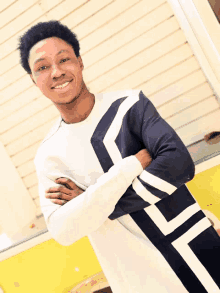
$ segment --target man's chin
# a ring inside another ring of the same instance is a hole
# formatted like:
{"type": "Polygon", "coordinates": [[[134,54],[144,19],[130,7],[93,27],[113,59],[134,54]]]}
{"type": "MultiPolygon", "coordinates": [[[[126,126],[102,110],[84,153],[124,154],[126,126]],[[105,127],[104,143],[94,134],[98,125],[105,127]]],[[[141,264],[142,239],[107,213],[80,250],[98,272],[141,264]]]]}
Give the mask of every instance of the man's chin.
{"type": "Polygon", "coordinates": [[[61,105],[68,105],[74,102],[78,97],[79,96],[74,96],[72,97],[67,97],[59,98],[52,100],[54,103],[54,104],[61,105]]]}
{"type": "Polygon", "coordinates": [[[73,97],[75,98],[72,98],[66,101],[60,101],[62,102],[59,104],[63,105],[61,104],[66,105],[67,105],[71,104],[76,101],[78,97],[73,97]]]}

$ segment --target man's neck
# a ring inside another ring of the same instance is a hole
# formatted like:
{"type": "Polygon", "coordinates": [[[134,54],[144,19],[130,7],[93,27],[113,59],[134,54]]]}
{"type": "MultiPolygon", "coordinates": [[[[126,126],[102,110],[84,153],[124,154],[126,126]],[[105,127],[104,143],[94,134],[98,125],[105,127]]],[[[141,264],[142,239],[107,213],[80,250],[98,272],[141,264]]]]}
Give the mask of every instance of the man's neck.
{"type": "Polygon", "coordinates": [[[86,119],[90,114],[94,106],[95,102],[95,98],[94,94],[90,93],[87,89],[87,88],[82,91],[82,92],[77,99],[72,102],[68,104],[62,104],[56,105],[56,106],[59,111],[64,122],[68,124],[71,124],[80,122],[86,119]]]}

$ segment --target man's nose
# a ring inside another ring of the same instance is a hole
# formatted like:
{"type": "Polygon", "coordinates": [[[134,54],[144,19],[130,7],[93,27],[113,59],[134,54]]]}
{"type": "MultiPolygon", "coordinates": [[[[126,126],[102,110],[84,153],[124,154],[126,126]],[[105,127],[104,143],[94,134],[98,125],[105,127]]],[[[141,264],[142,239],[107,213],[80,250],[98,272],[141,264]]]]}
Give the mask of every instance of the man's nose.
{"type": "Polygon", "coordinates": [[[52,66],[52,72],[51,74],[53,79],[57,79],[58,78],[65,75],[64,72],[59,66],[55,64],[55,65],[52,66]]]}

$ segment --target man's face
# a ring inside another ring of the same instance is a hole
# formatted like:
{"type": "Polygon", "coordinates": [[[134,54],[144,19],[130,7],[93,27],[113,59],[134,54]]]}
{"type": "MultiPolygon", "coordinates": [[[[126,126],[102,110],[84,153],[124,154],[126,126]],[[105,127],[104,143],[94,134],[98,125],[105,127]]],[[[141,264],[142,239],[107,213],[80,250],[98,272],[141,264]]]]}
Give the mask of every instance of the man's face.
{"type": "Polygon", "coordinates": [[[43,94],[56,104],[67,104],[73,101],[77,97],[78,97],[82,90],[85,85],[84,84],[82,75],[83,65],[81,57],[77,58],[74,51],[72,47],[64,41],[58,38],[52,37],[41,41],[36,44],[31,48],[29,56],[29,64],[32,73],[31,77],[43,94]]]}

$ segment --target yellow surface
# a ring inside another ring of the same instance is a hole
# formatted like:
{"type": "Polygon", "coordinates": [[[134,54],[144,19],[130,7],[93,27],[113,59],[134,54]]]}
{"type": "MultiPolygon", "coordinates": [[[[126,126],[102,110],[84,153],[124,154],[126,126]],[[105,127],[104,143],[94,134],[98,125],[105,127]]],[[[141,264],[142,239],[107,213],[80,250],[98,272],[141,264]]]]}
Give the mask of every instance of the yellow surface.
{"type": "Polygon", "coordinates": [[[90,243],[87,237],[86,237],[69,246],[63,246],[52,240],[44,242],[28,250],[6,260],[0,263],[0,285],[4,291],[4,293],[40,293],[66,293],[83,280],[101,271],[102,270],[90,243]],[[75,270],[76,267],[79,271],[75,270]]]}
{"type": "MultiPolygon", "coordinates": [[[[87,237],[85,237],[70,246],[62,246],[53,240],[49,240],[4,261],[0,263],[0,285],[3,289],[5,293],[54,293],[66,293],[79,283],[93,275],[102,271],[101,267],[91,246],[87,237]]],[[[220,219],[220,185],[219,181],[220,175],[220,165],[198,174],[197,174],[193,180],[187,184],[189,189],[200,205],[202,209],[209,210],[220,219]]]]}
{"type": "Polygon", "coordinates": [[[187,185],[187,186],[192,194],[198,202],[201,208],[205,210],[207,210],[211,212],[220,220],[220,179],[219,181],[220,175],[220,165],[219,165],[200,173],[196,175],[194,179],[190,182],[187,185]]]}

